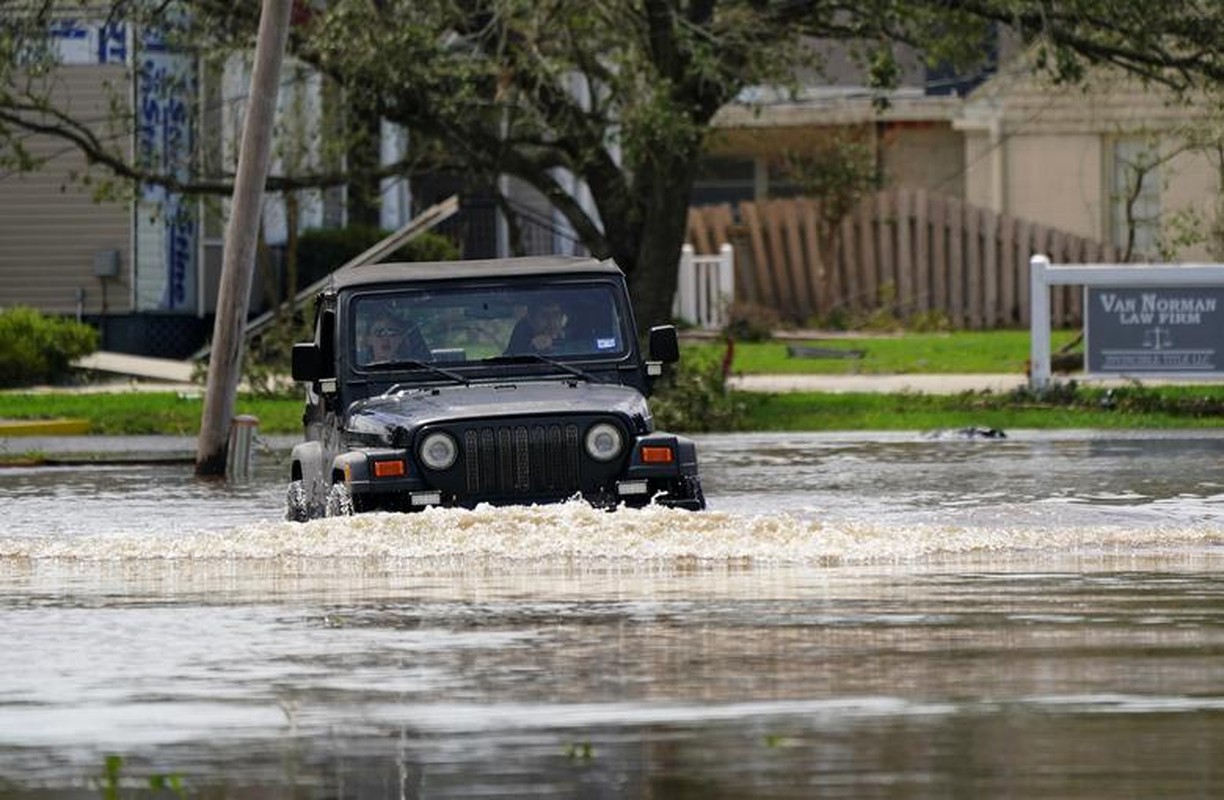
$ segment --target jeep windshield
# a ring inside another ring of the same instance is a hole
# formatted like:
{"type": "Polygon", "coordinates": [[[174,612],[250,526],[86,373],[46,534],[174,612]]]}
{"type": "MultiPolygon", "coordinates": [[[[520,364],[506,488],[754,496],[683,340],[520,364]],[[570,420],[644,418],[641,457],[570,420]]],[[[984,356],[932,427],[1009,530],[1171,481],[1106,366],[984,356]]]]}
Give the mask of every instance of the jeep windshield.
{"type": "MultiPolygon", "coordinates": [[[[352,299],[349,336],[352,362],[358,370],[379,371],[393,369],[396,364],[415,365],[439,364],[454,368],[481,364],[589,362],[618,360],[629,353],[633,334],[619,289],[611,282],[531,283],[369,291],[352,299]]],[[[583,374],[575,368],[562,367],[568,371],[583,374]]]]}

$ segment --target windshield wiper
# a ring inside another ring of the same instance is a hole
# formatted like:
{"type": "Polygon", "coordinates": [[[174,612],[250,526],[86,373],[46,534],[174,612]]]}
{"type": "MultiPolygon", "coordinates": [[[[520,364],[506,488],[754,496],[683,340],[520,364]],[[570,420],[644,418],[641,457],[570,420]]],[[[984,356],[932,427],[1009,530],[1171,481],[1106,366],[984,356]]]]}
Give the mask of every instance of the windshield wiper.
{"type": "Polygon", "coordinates": [[[427,362],[413,359],[397,359],[373,362],[363,365],[368,369],[401,369],[426,370],[464,385],[470,385],[470,380],[465,376],[457,372],[440,367],[427,362]]]}
{"type": "Polygon", "coordinates": [[[601,382],[589,373],[579,368],[558,360],[536,353],[521,353],[523,354],[508,355],[489,357],[482,360],[484,363],[501,364],[526,363],[544,363],[558,368],[589,382],[597,383],[601,382]]]}

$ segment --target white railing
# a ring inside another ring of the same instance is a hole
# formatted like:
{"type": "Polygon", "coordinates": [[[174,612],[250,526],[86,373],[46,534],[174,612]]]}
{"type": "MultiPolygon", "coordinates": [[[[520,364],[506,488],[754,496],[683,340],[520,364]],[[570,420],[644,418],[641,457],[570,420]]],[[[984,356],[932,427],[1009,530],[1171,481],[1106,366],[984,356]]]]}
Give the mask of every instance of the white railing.
{"type": "Polygon", "coordinates": [[[734,300],[734,258],[732,245],[724,243],[718,255],[696,255],[691,244],[683,245],[678,271],[677,291],[673,303],[673,315],[702,329],[717,330],[727,325],[727,309],[734,300]]]}
{"type": "MultiPolygon", "coordinates": [[[[1046,255],[1033,255],[1030,260],[1031,332],[1030,353],[1030,386],[1035,389],[1044,389],[1051,381],[1051,355],[1050,351],[1051,323],[1049,286],[1068,285],[1119,287],[1171,287],[1224,286],[1224,264],[1052,264],[1046,255]]],[[[1162,377],[1178,379],[1200,379],[1204,377],[1200,372],[1190,375],[1163,372],[1162,377]]]]}

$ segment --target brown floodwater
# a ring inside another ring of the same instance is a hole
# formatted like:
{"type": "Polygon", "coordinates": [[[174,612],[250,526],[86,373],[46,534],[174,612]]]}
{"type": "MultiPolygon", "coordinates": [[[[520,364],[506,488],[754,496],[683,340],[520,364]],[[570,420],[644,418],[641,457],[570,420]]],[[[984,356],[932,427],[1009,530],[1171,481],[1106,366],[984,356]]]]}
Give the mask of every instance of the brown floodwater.
{"type": "Polygon", "coordinates": [[[603,512],[581,505],[373,515],[296,524],[281,521],[284,452],[262,455],[250,483],[200,484],[183,465],[8,469],[0,479],[0,798],[141,795],[167,783],[189,796],[350,797],[1203,797],[1221,792],[1224,774],[1224,433],[1017,433],[997,442],[906,434],[706,436],[699,441],[710,511],[696,514],[657,508],[603,512]]]}

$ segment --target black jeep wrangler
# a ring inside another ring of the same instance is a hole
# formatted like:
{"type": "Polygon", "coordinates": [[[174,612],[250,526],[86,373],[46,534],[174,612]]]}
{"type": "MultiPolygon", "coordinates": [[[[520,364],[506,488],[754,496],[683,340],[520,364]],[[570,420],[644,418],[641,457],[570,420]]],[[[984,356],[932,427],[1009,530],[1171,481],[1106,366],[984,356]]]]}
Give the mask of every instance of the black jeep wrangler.
{"type": "Polygon", "coordinates": [[[426,507],[557,502],[578,496],[600,506],[660,504],[699,511],[705,506],[693,441],[656,430],[645,398],[665,362],[675,362],[680,355],[674,326],[651,329],[648,360],[640,351],[623,273],[612,262],[564,256],[493,260],[369,265],[338,270],[318,298],[314,341],[293,346],[293,379],[306,383],[305,441],[293,449],[286,517],[295,520],[373,510],[415,511],[426,507]]]}

